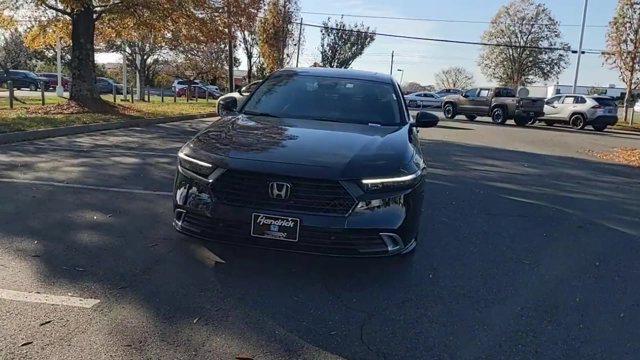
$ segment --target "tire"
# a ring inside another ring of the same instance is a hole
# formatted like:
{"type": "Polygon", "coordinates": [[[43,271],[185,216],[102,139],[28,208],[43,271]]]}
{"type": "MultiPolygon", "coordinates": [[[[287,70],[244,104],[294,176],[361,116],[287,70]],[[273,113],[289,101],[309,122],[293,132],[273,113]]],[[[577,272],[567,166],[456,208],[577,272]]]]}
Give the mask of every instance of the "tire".
{"type": "Polygon", "coordinates": [[[410,100],[407,105],[409,105],[407,106],[411,108],[415,108],[419,107],[417,105],[417,101],[413,100],[410,100]]]}
{"type": "Polygon", "coordinates": [[[515,117],[514,120],[515,124],[520,127],[522,127],[526,126],[530,123],[531,119],[532,118],[526,117],[515,117]]]}
{"type": "Polygon", "coordinates": [[[596,131],[601,132],[605,130],[606,130],[607,126],[608,125],[592,125],[593,129],[596,131]]]}
{"type": "Polygon", "coordinates": [[[501,125],[506,123],[507,119],[504,109],[501,107],[497,107],[492,110],[491,117],[491,119],[493,123],[501,125]]]}
{"type": "Polygon", "coordinates": [[[584,116],[580,114],[575,114],[573,115],[572,115],[569,121],[570,126],[575,129],[580,130],[584,129],[586,125],[586,121],[584,116]]]}
{"type": "Polygon", "coordinates": [[[219,102],[216,106],[217,115],[220,116],[221,108],[220,110],[220,105],[219,102]]]}
{"type": "Polygon", "coordinates": [[[547,126],[554,126],[555,123],[551,121],[545,120],[544,123],[547,126]]]}
{"type": "Polygon", "coordinates": [[[465,115],[465,116],[469,121],[473,121],[478,117],[475,115],[465,115]]]}
{"type": "Polygon", "coordinates": [[[443,110],[444,117],[447,119],[454,119],[457,114],[456,113],[454,105],[450,103],[448,103],[444,105],[443,110]]]}
{"type": "Polygon", "coordinates": [[[29,86],[29,90],[31,91],[35,91],[39,89],[38,88],[35,84],[30,84],[29,86]]]}

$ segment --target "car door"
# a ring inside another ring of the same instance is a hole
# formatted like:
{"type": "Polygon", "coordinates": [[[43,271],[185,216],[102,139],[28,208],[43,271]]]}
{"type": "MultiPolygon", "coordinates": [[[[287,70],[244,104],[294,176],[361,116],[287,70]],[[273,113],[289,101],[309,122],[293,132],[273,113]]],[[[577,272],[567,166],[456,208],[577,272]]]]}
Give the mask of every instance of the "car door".
{"type": "Polygon", "coordinates": [[[464,113],[473,113],[473,102],[477,96],[478,88],[473,88],[468,90],[463,93],[458,104],[458,111],[464,113]]]}
{"type": "Polygon", "coordinates": [[[492,89],[488,88],[480,88],[476,97],[472,102],[473,110],[476,113],[488,114],[491,103],[492,89]]]}
{"type": "Polygon", "coordinates": [[[568,95],[563,98],[561,102],[558,106],[559,109],[558,118],[569,120],[569,118],[572,112],[576,109],[577,105],[575,103],[577,97],[575,96],[568,95]]]}
{"type": "Polygon", "coordinates": [[[544,118],[552,119],[556,119],[559,118],[559,114],[560,110],[559,104],[561,103],[562,97],[563,96],[555,96],[550,98],[545,101],[544,110],[544,114],[545,112],[544,118]]]}
{"type": "Polygon", "coordinates": [[[435,106],[436,104],[434,95],[429,93],[423,93],[422,95],[423,99],[422,101],[424,106],[431,107],[435,106]]]}
{"type": "Polygon", "coordinates": [[[26,80],[26,74],[23,73],[18,71],[14,71],[16,72],[11,72],[11,77],[13,81],[13,87],[16,88],[25,88],[29,87],[26,80]]]}

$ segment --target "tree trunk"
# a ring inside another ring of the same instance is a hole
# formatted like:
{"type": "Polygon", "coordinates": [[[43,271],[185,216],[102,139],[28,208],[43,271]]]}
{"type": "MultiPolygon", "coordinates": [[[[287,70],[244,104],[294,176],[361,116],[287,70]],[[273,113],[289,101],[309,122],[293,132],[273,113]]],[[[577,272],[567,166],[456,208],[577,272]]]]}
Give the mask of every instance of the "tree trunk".
{"type": "Polygon", "coordinates": [[[70,64],[71,80],[70,99],[88,108],[93,109],[101,107],[102,100],[96,90],[95,77],[94,40],[95,25],[94,10],[90,7],[86,7],[81,10],[73,13],[71,18],[72,24],[72,52],[70,64]]]}

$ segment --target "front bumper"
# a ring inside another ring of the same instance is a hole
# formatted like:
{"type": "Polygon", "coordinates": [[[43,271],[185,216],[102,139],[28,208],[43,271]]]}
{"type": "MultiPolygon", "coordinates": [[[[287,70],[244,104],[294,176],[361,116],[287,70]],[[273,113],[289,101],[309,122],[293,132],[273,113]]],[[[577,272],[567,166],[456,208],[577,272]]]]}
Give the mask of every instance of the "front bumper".
{"type": "Polygon", "coordinates": [[[346,216],[283,211],[271,208],[254,208],[228,205],[216,199],[212,193],[210,185],[191,178],[178,171],[174,188],[174,214],[173,225],[178,231],[191,236],[219,242],[298,252],[339,256],[369,257],[394,255],[410,251],[416,244],[423,198],[423,183],[396,195],[394,200],[378,208],[359,211],[354,209],[346,216]],[[251,236],[252,213],[298,218],[300,222],[298,241],[293,242],[289,241],[260,238],[251,236]]]}

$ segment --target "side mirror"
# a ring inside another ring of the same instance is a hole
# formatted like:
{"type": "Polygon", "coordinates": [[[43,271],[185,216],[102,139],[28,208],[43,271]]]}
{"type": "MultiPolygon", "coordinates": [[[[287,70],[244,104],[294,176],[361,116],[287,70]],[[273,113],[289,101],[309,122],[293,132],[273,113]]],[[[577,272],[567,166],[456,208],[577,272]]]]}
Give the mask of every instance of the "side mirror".
{"type": "Polygon", "coordinates": [[[219,107],[220,111],[222,113],[217,115],[222,116],[229,114],[228,113],[236,112],[237,111],[238,103],[236,98],[232,97],[227,97],[229,98],[224,98],[219,100],[219,104],[218,109],[219,107]]]}
{"type": "Polygon", "coordinates": [[[428,128],[437,126],[437,125],[439,121],[439,117],[436,115],[432,113],[424,111],[420,111],[416,116],[414,126],[415,126],[419,128],[428,128]]]}

